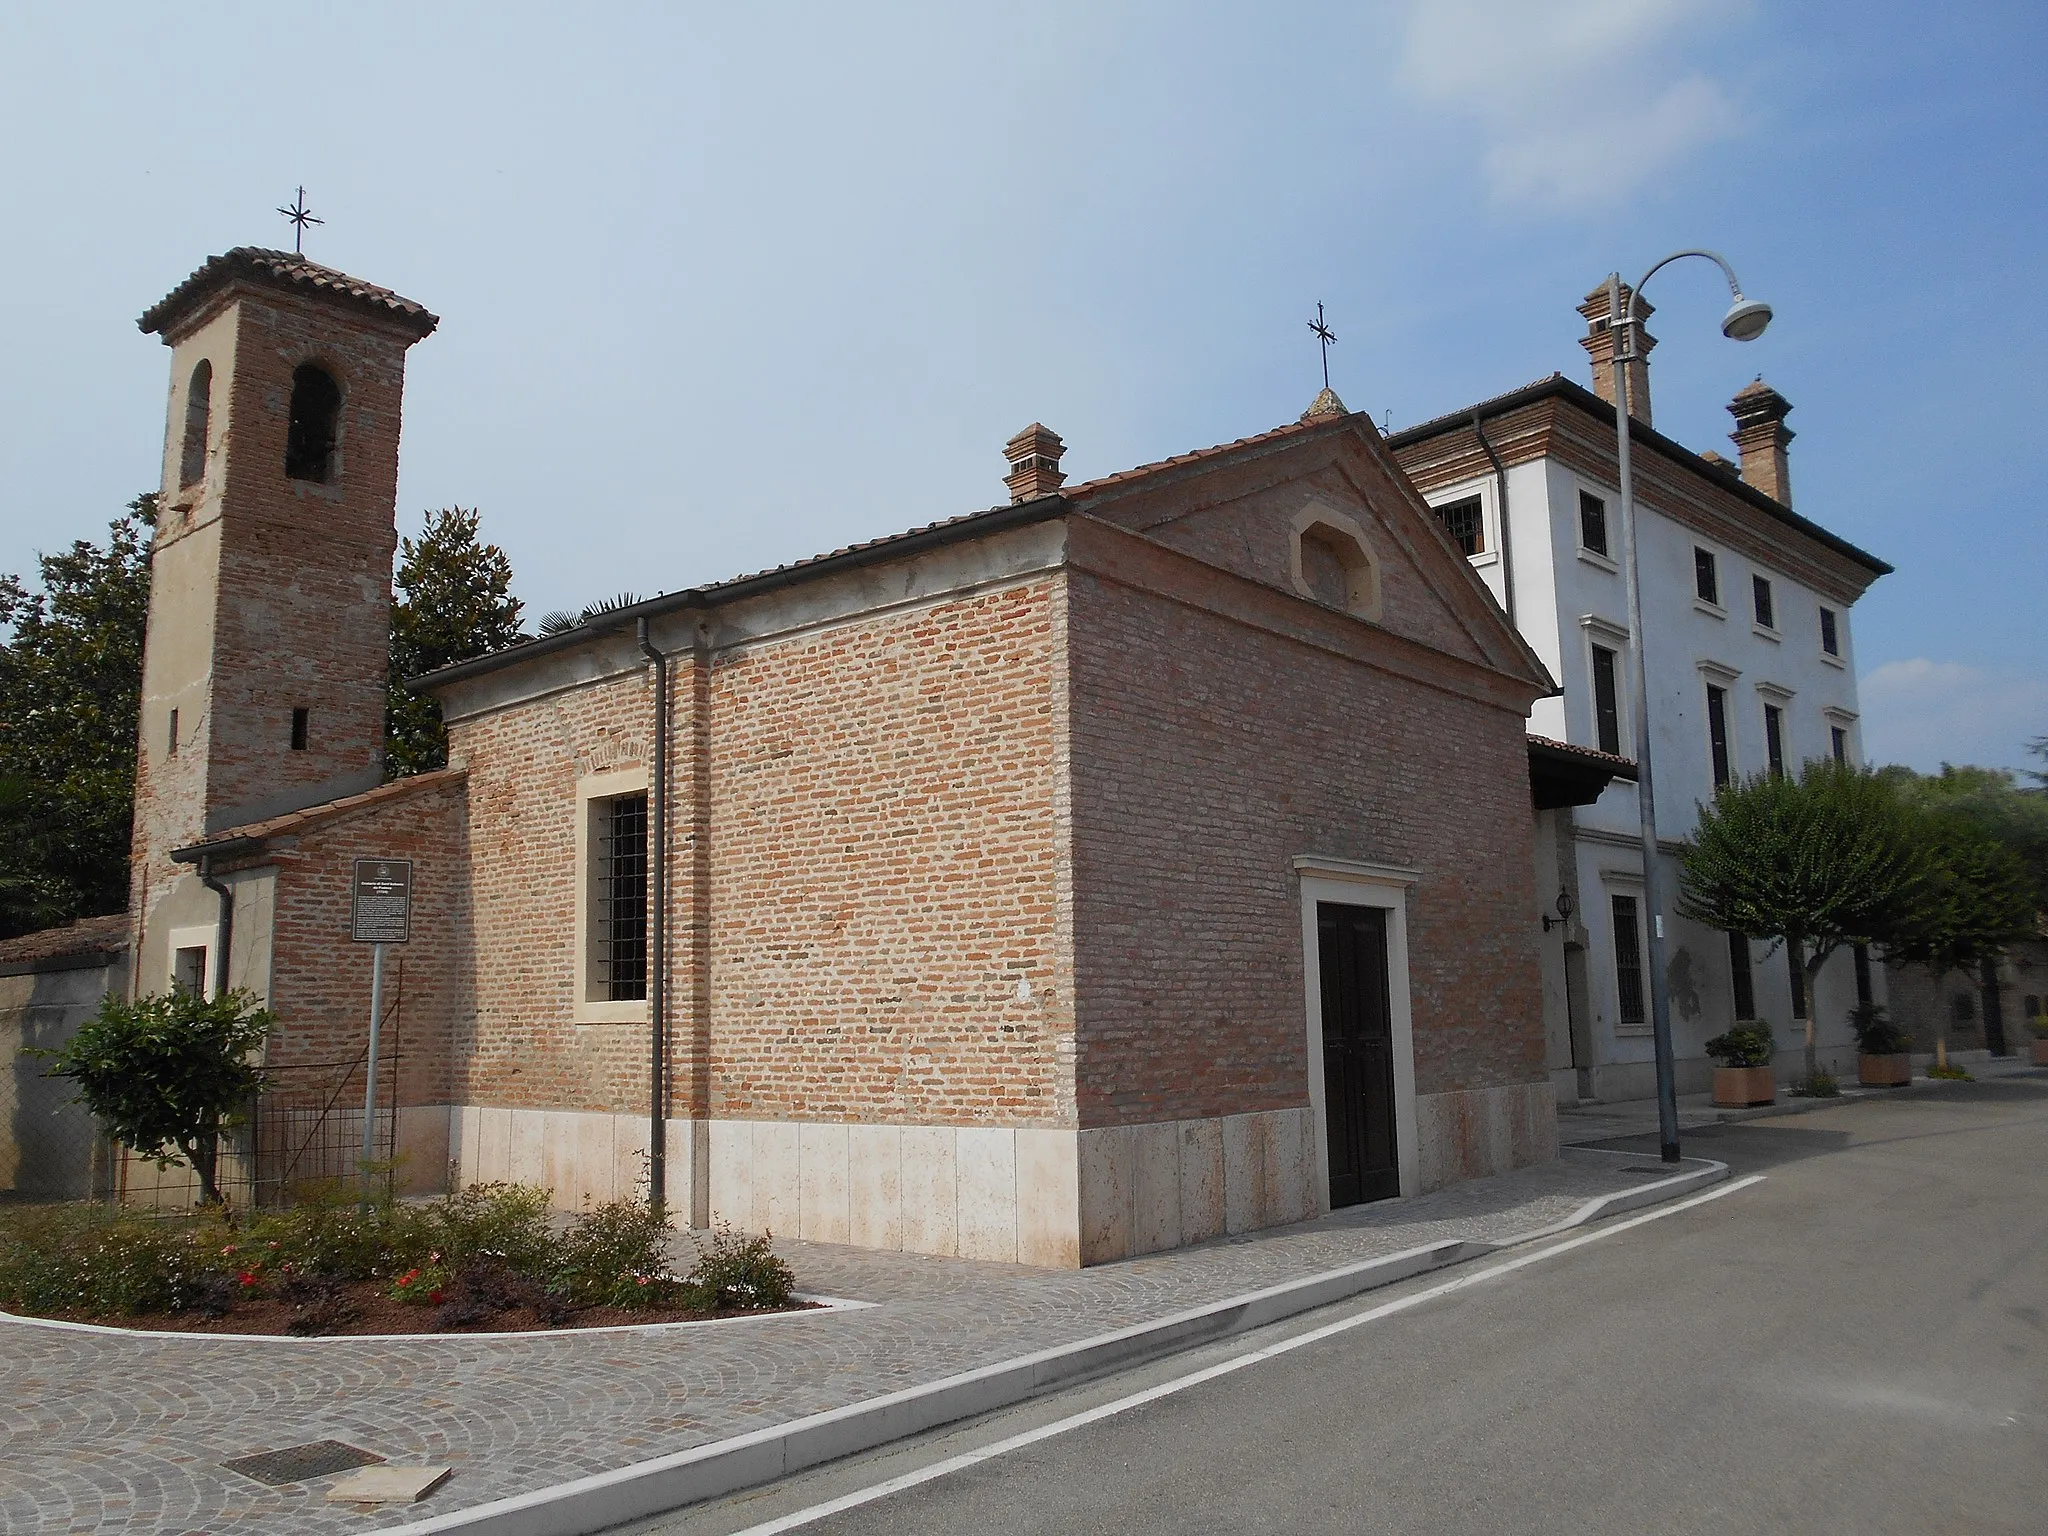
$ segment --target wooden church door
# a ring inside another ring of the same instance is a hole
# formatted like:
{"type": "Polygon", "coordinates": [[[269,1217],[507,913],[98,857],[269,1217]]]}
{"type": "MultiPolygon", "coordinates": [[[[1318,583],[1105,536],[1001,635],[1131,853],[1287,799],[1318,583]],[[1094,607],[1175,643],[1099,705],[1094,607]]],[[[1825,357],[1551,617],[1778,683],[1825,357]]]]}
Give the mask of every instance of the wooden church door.
{"type": "Polygon", "coordinates": [[[1387,912],[1380,908],[1318,902],[1317,917],[1322,1017],[1325,1123],[1332,1208],[1392,1197],[1400,1194],[1396,1136],[1393,1049],[1387,949],[1387,912]]]}

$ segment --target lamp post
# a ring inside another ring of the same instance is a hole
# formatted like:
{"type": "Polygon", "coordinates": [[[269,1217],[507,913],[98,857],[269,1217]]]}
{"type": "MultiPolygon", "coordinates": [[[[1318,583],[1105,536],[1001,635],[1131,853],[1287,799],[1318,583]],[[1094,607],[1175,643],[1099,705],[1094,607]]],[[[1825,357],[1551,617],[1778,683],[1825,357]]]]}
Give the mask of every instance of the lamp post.
{"type": "Polygon", "coordinates": [[[1673,1164],[1681,1158],[1663,932],[1663,884],[1658,855],[1646,655],[1647,637],[1643,624],[1638,561],[1639,538],[1633,496],[1628,367],[1636,359],[1637,307],[1644,285],[1663,267],[1685,257],[1703,257],[1719,265],[1734,299],[1721,324],[1722,334],[1735,341],[1750,341],[1761,335],[1773,316],[1769,305],[1745,298],[1732,267],[1719,253],[1684,249],[1656,262],[1630,291],[1624,315],[1620,274],[1610,273],[1609,290],[1621,521],[1629,545],[1624,570],[1629,627],[1634,641],[1634,706],[1640,837],[1647,925],[1648,970],[1662,1160],[1673,1164]]]}

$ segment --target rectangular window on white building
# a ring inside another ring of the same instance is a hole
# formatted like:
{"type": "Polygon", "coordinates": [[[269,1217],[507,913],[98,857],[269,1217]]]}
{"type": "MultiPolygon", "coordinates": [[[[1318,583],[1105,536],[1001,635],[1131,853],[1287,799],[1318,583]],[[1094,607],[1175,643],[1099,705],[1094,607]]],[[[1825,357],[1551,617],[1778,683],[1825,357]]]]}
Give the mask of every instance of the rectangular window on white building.
{"type": "Polygon", "coordinates": [[[1585,550],[1607,558],[1610,554],[1605,504],[1604,499],[1582,490],[1579,495],[1580,543],[1585,550]]]}
{"type": "Polygon", "coordinates": [[[1783,710],[1775,704],[1764,704],[1763,709],[1767,764],[1769,772],[1774,776],[1783,775],[1785,767],[1783,731],[1783,710]]]}
{"type": "Polygon", "coordinates": [[[1755,623],[1765,629],[1775,629],[1774,597],[1771,582],[1763,576],[1752,576],[1754,616],[1755,623]]]}
{"type": "Polygon", "coordinates": [[[1473,496],[1439,506],[1434,509],[1441,525],[1468,558],[1485,552],[1483,506],[1480,497],[1473,496]]]}
{"type": "Polygon", "coordinates": [[[1830,726],[1831,756],[1838,765],[1846,765],[1848,758],[1848,748],[1847,731],[1839,726],[1830,726]]]}
{"type": "Polygon", "coordinates": [[[1821,607],[1819,613],[1821,647],[1824,653],[1830,656],[1839,657],[1840,653],[1836,613],[1831,608],[1821,607]]]}
{"type": "Polygon", "coordinates": [[[1616,652],[1603,646],[1595,645],[1591,648],[1596,742],[1599,750],[1616,755],[1622,754],[1616,652]]]}
{"type": "Polygon", "coordinates": [[[1701,601],[1718,607],[1720,603],[1717,558],[1713,551],[1696,546],[1694,551],[1695,563],[1696,594],[1701,601]]]}
{"type": "Polygon", "coordinates": [[[1727,694],[1724,688],[1709,684],[1706,689],[1708,722],[1713,779],[1714,787],[1718,789],[1728,784],[1732,773],[1727,714],[1727,694]]]}
{"type": "Polygon", "coordinates": [[[1612,894],[1611,902],[1614,933],[1617,992],[1617,1022],[1621,1024],[1642,1024],[1646,1019],[1643,958],[1641,949],[1637,899],[1634,895],[1612,894]]]}

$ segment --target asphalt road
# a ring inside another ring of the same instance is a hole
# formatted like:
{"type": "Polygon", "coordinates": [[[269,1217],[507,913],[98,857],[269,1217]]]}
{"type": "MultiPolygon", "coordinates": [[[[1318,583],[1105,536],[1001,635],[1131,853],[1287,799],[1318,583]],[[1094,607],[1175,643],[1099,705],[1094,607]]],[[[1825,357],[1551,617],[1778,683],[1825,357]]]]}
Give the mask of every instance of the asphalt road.
{"type": "MultiPolygon", "coordinates": [[[[976,1464],[796,1527],[825,1536],[926,1532],[1162,1533],[1244,1531],[1455,1533],[1875,1533],[2048,1532],[2048,1074],[1909,1091],[1883,1099],[1694,1133],[1687,1145],[1763,1182],[1594,1240],[976,1464]]],[[[799,1513],[1283,1340],[1444,1284],[1442,1274],[760,1490],[642,1525],[649,1536],[723,1536],[799,1513]]]]}

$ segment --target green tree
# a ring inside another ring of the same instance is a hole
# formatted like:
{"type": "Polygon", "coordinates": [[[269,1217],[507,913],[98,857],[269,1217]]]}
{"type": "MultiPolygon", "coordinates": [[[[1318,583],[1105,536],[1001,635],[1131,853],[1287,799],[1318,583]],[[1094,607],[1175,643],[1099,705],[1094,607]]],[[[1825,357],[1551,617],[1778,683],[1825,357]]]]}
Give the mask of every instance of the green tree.
{"type": "MultiPolygon", "coordinates": [[[[1999,958],[2007,948],[2038,931],[2039,909],[2035,880],[2021,858],[1965,809],[1950,804],[1914,814],[1917,855],[1924,877],[1916,895],[1883,937],[1886,962],[1924,966],[1933,977],[1937,998],[1947,975],[1959,971],[1970,973],[1999,958]]],[[[1937,1062],[1946,1068],[1947,1019],[1938,1014],[1935,1022],[1937,1062]]]]}
{"type": "Polygon", "coordinates": [[[457,506],[426,514],[421,535],[401,540],[395,583],[387,706],[386,775],[393,779],[443,767],[447,759],[446,735],[437,700],[408,690],[405,679],[511,646],[526,637],[520,632],[521,602],[509,592],[513,569],[502,548],[479,541],[479,511],[457,506]]]}
{"type": "Polygon", "coordinates": [[[1909,808],[1930,814],[1958,816],[2006,848],[2022,865],[2033,890],[2036,909],[2048,913],[2048,790],[2022,787],[2010,771],[1945,764],[1938,775],[1921,775],[1898,765],[1882,770],[1909,808]]]}
{"type": "Polygon", "coordinates": [[[1678,911],[1687,917],[1730,932],[1780,939],[1803,959],[1806,995],[1805,1066],[1809,1081],[1817,1074],[1814,987],[1826,960],[1842,945],[1883,940],[1919,898],[1923,884],[1912,821],[1890,779],[1862,768],[1822,760],[1809,762],[1797,778],[1769,774],[1731,783],[1700,811],[1698,827],[1685,849],[1678,911]]]}
{"type": "Polygon", "coordinates": [[[126,903],[141,666],[149,593],[148,531],[155,523],[157,497],[141,495],[112,523],[104,547],[81,539],[60,554],[39,556],[40,591],[31,591],[18,576],[0,576],[0,626],[12,631],[0,646],[0,936],[9,936],[87,916],[121,911],[126,903]]]}
{"type": "Polygon", "coordinates": [[[263,1073],[250,1059],[275,1028],[275,1015],[255,1006],[251,994],[233,990],[211,1001],[183,988],[127,1002],[111,996],[55,1056],[48,1075],[72,1079],[80,1099],[112,1138],[167,1167],[180,1157],[196,1171],[204,1203],[220,1203],[217,1168],[220,1135],[241,1122],[241,1112],[262,1083],[263,1073]]]}

